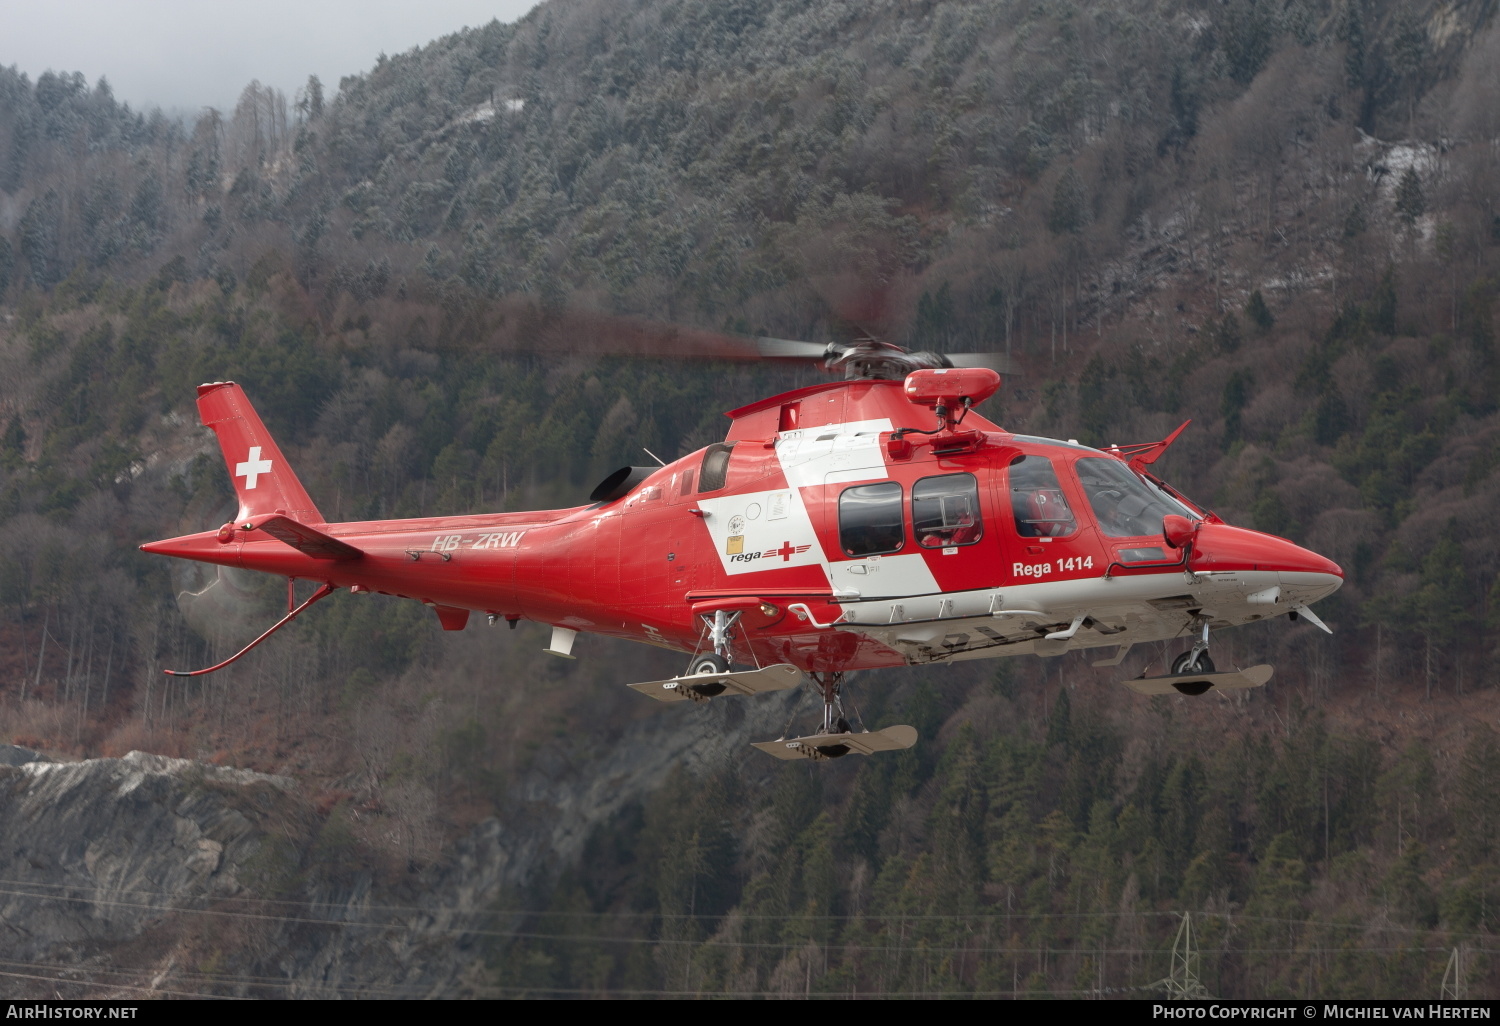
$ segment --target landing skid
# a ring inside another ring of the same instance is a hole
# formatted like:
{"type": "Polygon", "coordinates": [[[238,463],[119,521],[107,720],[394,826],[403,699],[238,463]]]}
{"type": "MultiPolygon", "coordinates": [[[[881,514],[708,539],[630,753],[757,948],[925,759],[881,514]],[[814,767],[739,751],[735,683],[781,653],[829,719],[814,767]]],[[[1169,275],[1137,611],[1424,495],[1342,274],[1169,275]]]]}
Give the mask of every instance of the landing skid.
{"type": "MultiPolygon", "coordinates": [[[[811,736],[753,743],[753,747],[782,760],[809,759],[814,761],[838,758],[851,753],[869,755],[876,752],[905,750],[913,746],[918,736],[914,727],[899,724],[876,731],[853,731],[844,717],[841,697],[844,673],[830,672],[809,674],[824,699],[823,722],[820,732],[811,736]]],[[[791,664],[776,664],[761,669],[684,675],[665,680],[627,685],[633,690],[662,702],[694,701],[704,702],[721,695],[751,695],[788,690],[797,686],[805,679],[803,672],[791,664]]]]}
{"type": "Polygon", "coordinates": [[[1242,670],[1206,673],[1180,674],[1147,678],[1143,677],[1124,681],[1125,686],[1138,694],[1149,695],[1166,695],[1178,693],[1190,695],[1200,695],[1212,689],[1225,690],[1245,689],[1259,687],[1268,682],[1273,673],[1273,666],[1262,664],[1242,670]]]}
{"type": "Polygon", "coordinates": [[[867,755],[882,751],[904,750],[913,747],[918,737],[916,729],[907,725],[896,725],[872,732],[822,733],[806,737],[753,743],[753,747],[782,760],[808,759],[821,760],[840,757],[853,753],[867,755]]]}
{"type": "Polygon", "coordinates": [[[667,680],[627,685],[633,690],[663,702],[674,702],[686,700],[703,701],[722,695],[751,695],[792,689],[802,682],[802,672],[791,664],[776,664],[763,669],[679,676],[667,680]]]}

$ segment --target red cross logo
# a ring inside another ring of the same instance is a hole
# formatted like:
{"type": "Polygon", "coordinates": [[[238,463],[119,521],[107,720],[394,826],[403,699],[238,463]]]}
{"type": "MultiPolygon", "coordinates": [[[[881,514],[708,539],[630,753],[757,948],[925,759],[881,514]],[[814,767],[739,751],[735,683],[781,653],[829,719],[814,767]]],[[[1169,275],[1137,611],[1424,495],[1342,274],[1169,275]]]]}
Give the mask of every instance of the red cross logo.
{"type": "Polygon", "coordinates": [[[783,543],[783,546],[776,550],[773,550],[776,554],[781,555],[784,561],[789,561],[792,555],[797,552],[797,548],[788,541],[783,543]]]}

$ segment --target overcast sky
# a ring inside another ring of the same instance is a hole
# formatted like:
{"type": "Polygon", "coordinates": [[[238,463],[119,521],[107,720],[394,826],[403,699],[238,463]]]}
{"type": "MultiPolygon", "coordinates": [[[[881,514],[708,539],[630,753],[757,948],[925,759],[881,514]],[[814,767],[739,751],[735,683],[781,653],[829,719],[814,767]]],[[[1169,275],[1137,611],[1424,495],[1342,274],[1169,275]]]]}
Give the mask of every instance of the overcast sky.
{"type": "Polygon", "coordinates": [[[261,0],[255,3],[195,0],[0,0],[0,66],[17,66],[34,80],[45,70],[82,71],[91,83],[107,76],[117,98],[137,108],[153,105],[190,111],[208,104],[231,110],[240,91],[252,78],[283,89],[290,99],[311,73],[319,75],[330,98],[342,76],[370,69],[379,53],[396,54],[467,26],[514,21],[538,4],[536,0],[261,0]]]}

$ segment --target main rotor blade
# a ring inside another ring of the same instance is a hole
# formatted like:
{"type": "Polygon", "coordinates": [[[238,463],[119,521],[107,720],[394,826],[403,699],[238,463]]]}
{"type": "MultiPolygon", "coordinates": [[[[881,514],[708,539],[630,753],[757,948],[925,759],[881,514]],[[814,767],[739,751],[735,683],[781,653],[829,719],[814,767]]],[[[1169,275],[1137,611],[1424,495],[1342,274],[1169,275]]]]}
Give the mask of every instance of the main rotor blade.
{"type": "Polygon", "coordinates": [[[473,311],[467,333],[470,345],[498,352],[528,352],[552,355],[573,354],[624,356],[665,359],[700,359],[751,362],[763,359],[820,360],[829,355],[830,344],[764,337],[760,338],[586,309],[547,309],[523,299],[508,299],[483,305],[473,311]]]}
{"type": "Polygon", "coordinates": [[[518,298],[489,303],[476,310],[466,333],[469,345],[497,352],[527,352],[550,355],[570,354],[677,359],[705,359],[752,361],[760,358],[753,339],[721,332],[584,309],[549,309],[518,298]]]}
{"type": "Polygon", "coordinates": [[[1018,373],[1012,360],[1004,353],[950,353],[944,354],[955,368],[988,368],[1005,375],[1014,375],[1018,373]]]}
{"type": "Polygon", "coordinates": [[[820,359],[829,354],[829,344],[767,337],[757,337],[755,343],[759,355],[769,358],[820,359]]]}
{"type": "MultiPolygon", "coordinates": [[[[746,362],[764,359],[838,362],[869,350],[899,354],[907,351],[901,347],[869,336],[852,343],[807,341],[763,336],[754,337],[593,310],[546,308],[520,297],[481,304],[463,312],[459,329],[446,344],[461,348],[480,348],[495,352],[629,356],[660,359],[702,359],[746,362]]],[[[1013,363],[1002,353],[960,353],[946,355],[953,367],[986,367],[1003,374],[1016,374],[1013,363]]]]}

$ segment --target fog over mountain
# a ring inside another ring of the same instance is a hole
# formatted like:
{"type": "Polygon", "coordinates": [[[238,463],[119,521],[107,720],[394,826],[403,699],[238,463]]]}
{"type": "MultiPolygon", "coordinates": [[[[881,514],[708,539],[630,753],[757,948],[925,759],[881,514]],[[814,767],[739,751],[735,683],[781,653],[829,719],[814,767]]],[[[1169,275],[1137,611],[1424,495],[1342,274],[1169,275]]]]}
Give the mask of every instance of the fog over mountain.
{"type": "Polygon", "coordinates": [[[106,76],[117,98],[139,110],[154,106],[194,114],[206,105],[228,111],[247,81],[255,79],[291,94],[313,73],[332,84],[367,67],[377,54],[403,52],[420,41],[498,20],[512,23],[536,5],[536,0],[446,0],[421,4],[384,0],[306,4],[272,0],[249,10],[232,5],[171,0],[151,0],[126,4],[95,0],[63,0],[46,4],[10,4],[0,11],[0,65],[14,66],[34,79],[44,71],[82,72],[90,83],[106,76]]]}

